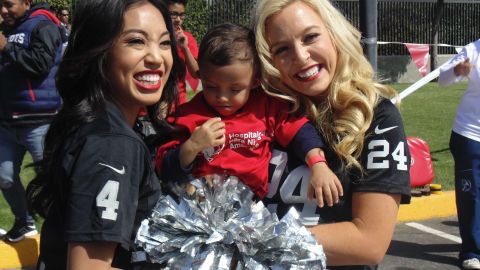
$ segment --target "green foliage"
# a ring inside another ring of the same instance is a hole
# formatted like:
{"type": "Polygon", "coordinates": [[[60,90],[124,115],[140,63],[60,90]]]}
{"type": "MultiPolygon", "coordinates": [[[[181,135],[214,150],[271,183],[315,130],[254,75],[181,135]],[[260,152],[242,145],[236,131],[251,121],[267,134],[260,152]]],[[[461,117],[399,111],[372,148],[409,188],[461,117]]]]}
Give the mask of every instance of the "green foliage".
{"type": "Polygon", "coordinates": [[[236,23],[247,26],[250,26],[251,13],[254,8],[256,0],[232,0],[228,1],[224,0],[189,0],[186,11],[187,17],[184,24],[186,29],[194,35],[195,39],[199,42],[208,29],[214,25],[227,22],[236,23]]]}
{"type": "Polygon", "coordinates": [[[184,27],[187,31],[192,33],[198,44],[199,43],[208,29],[208,12],[207,5],[205,0],[190,0],[187,5],[186,12],[187,15],[184,23],[184,27]]]}
{"type": "Polygon", "coordinates": [[[53,10],[57,10],[61,8],[70,8],[72,4],[72,0],[36,0],[33,2],[45,2],[49,3],[49,4],[53,10]]]}

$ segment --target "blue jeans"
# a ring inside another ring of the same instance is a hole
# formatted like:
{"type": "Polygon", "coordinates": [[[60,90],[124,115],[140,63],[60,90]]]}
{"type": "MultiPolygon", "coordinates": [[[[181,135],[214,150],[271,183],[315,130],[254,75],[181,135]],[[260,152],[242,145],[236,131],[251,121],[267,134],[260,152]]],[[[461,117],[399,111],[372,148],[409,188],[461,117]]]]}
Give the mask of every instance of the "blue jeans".
{"type": "Polygon", "coordinates": [[[475,141],[460,135],[452,131],[450,142],[450,149],[454,159],[455,165],[455,190],[457,211],[460,235],[462,240],[461,249],[459,256],[460,260],[464,260],[474,258],[480,259],[480,142],[475,141]]]}
{"type": "Polygon", "coordinates": [[[0,123],[0,187],[6,200],[9,205],[16,220],[22,220],[33,221],[32,217],[28,214],[26,201],[25,190],[20,180],[19,176],[23,159],[27,150],[30,153],[34,162],[41,160],[43,157],[43,139],[50,125],[48,124],[21,126],[6,126],[0,123]]]}

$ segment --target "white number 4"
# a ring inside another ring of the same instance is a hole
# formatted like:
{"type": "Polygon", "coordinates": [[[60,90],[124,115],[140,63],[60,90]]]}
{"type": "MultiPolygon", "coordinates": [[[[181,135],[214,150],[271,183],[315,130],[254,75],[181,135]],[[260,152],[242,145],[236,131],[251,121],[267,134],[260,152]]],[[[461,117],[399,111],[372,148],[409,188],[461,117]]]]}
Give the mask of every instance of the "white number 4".
{"type": "Polygon", "coordinates": [[[119,187],[119,182],[110,180],[108,180],[102,189],[96,197],[96,201],[97,207],[105,207],[105,209],[102,213],[102,219],[117,220],[117,214],[116,210],[117,210],[119,206],[119,202],[117,199],[119,187]]]}
{"type": "MultiPolygon", "coordinates": [[[[375,148],[379,149],[374,151],[369,152],[368,156],[367,169],[385,169],[389,168],[389,161],[386,159],[389,154],[390,146],[389,142],[385,140],[372,140],[368,145],[368,150],[374,150],[375,148]]],[[[391,154],[393,159],[397,162],[397,170],[407,170],[407,157],[405,154],[405,143],[402,141],[400,141],[395,149],[391,154]]]]}

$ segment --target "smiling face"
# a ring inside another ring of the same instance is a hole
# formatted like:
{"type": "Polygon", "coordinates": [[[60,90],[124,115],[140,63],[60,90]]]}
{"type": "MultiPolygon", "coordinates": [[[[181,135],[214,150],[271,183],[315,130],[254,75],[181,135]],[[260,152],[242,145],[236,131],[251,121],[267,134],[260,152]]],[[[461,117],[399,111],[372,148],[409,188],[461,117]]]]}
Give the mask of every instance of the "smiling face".
{"type": "Polygon", "coordinates": [[[247,61],[236,61],[231,64],[224,66],[216,66],[208,62],[205,63],[200,70],[200,75],[204,89],[203,90],[203,94],[208,104],[222,116],[230,116],[234,114],[244,106],[248,100],[250,92],[255,83],[254,74],[254,69],[252,63],[247,61]]]}
{"type": "Polygon", "coordinates": [[[108,56],[108,74],[112,87],[110,94],[112,100],[124,113],[128,120],[135,117],[138,112],[140,107],[151,105],[159,101],[168,78],[173,64],[173,59],[171,49],[170,36],[163,17],[159,10],[148,2],[140,5],[134,5],[125,12],[124,19],[124,25],[108,56]]]}
{"type": "Polygon", "coordinates": [[[313,99],[321,99],[325,94],[334,76],[337,60],[337,52],[330,35],[319,15],[310,7],[304,3],[300,2],[295,2],[269,18],[266,25],[266,38],[269,45],[272,56],[272,63],[275,68],[279,70],[282,81],[291,88],[313,99]]]}
{"type": "Polygon", "coordinates": [[[5,24],[10,27],[15,25],[17,19],[22,18],[26,11],[30,9],[31,3],[30,5],[31,0],[0,0],[1,13],[0,13],[3,19],[5,24]]]}

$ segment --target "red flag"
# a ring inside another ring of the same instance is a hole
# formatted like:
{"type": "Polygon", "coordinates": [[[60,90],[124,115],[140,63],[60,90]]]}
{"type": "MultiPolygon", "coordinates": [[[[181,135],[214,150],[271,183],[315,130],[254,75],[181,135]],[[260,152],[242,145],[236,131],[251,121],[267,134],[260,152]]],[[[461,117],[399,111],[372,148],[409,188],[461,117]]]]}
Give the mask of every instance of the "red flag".
{"type": "Polygon", "coordinates": [[[429,45],[427,44],[418,44],[404,43],[407,48],[411,56],[422,76],[425,76],[428,72],[430,55],[429,54],[429,45]]]}

